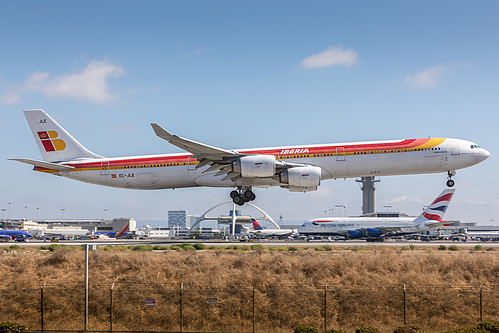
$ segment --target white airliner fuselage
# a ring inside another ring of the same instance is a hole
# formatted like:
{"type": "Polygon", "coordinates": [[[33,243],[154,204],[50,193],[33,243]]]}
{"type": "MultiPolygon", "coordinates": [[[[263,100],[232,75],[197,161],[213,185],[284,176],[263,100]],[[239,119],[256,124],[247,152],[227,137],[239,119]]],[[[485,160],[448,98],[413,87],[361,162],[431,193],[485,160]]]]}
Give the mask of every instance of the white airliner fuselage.
{"type": "MultiPolygon", "coordinates": [[[[273,154],[277,160],[320,167],[320,180],[369,176],[383,176],[436,173],[465,168],[479,163],[489,156],[480,148],[469,148],[475,145],[469,141],[457,139],[418,139],[426,141],[441,141],[430,148],[417,148],[404,151],[398,149],[380,150],[355,154],[339,154],[332,153],[312,154],[308,153],[298,154],[282,155],[278,153],[290,149],[286,147],[240,150],[234,150],[242,154],[260,154],[273,154]]],[[[235,180],[223,179],[226,174],[215,176],[216,172],[205,173],[208,166],[196,169],[197,162],[195,158],[191,158],[192,154],[164,154],[144,156],[109,158],[63,162],[64,165],[75,167],[75,171],[57,172],[38,168],[34,170],[49,172],[62,176],[86,182],[113,187],[141,189],[166,189],[201,186],[222,187],[236,187],[243,186],[260,187],[283,186],[287,185],[272,177],[250,178],[242,177],[235,180]]],[[[328,147],[327,151],[336,150],[338,146],[346,150],[351,145],[359,146],[366,145],[386,145],[388,141],[377,141],[379,142],[335,144],[332,148],[328,147]]],[[[305,146],[308,148],[296,148],[309,152],[316,148],[323,148],[323,146],[305,146]]],[[[389,142],[399,144],[408,140],[389,142]]]]}
{"type": "Polygon", "coordinates": [[[85,148],[42,110],[25,111],[26,118],[45,161],[14,159],[35,166],[34,170],[95,184],[113,187],[133,189],[169,189],[201,186],[239,188],[239,193],[230,193],[235,202],[239,204],[255,199],[251,187],[265,187],[280,186],[293,191],[315,191],[322,180],[371,176],[384,176],[451,172],[477,164],[488,158],[490,154],[486,150],[467,140],[443,138],[406,139],[400,140],[292,146],[265,148],[225,150],[173,135],[156,124],[151,125],[158,136],[190,153],[106,158],[93,153],[85,148]]]}
{"type": "Polygon", "coordinates": [[[456,221],[444,221],[443,218],[453,196],[455,189],[445,189],[417,218],[373,217],[350,217],[340,218],[326,217],[313,219],[305,222],[298,229],[298,234],[313,236],[342,236],[348,239],[365,238],[372,238],[379,239],[386,237],[419,233],[447,226],[456,221]]]}

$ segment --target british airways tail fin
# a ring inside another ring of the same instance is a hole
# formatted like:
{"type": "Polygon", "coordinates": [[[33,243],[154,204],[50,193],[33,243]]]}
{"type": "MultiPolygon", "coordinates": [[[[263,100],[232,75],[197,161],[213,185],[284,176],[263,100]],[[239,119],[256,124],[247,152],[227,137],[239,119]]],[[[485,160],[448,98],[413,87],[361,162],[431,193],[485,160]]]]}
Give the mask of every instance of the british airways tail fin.
{"type": "Polygon", "coordinates": [[[415,223],[418,224],[429,221],[443,221],[444,215],[448,206],[449,206],[451,200],[454,193],[455,189],[445,189],[424,211],[421,215],[414,220],[415,223]]]}
{"type": "Polygon", "coordinates": [[[47,162],[59,162],[79,159],[98,158],[102,157],[88,150],[75,139],[63,128],[43,110],[26,110],[24,113],[43,158],[47,162]]]}
{"type": "Polygon", "coordinates": [[[252,220],[252,222],[254,230],[263,230],[263,228],[254,218],[250,219],[252,220]]]}

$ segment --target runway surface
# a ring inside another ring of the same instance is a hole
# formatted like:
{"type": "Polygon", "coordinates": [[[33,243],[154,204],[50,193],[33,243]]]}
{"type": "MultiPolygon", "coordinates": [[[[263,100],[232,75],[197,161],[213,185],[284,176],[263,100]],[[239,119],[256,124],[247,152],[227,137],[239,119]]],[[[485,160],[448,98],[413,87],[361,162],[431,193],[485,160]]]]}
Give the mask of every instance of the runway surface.
{"type": "Polygon", "coordinates": [[[360,240],[336,241],[329,242],[293,240],[289,241],[279,240],[256,240],[252,242],[236,240],[212,240],[184,239],[180,240],[162,239],[128,240],[76,240],[55,242],[32,240],[28,242],[0,242],[0,247],[8,247],[15,244],[23,247],[36,246],[46,246],[52,244],[58,244],[72,246],[78,246],[84,244],[94,244],[99,246],[114,245],[139,245],[143,244],[162,245],[170,245],[182,243],[200,243],[211,246],[246,245],[261,244],[265,246],[305,246],[312,247],[323,245],[328,245],[334,247],[400,247],[412,245],[416,247],[434,247],[455,245],[459,247],[472,248],[477,245],[481,245],[484,248],[490,247],[499,248],[499,242],[487,242],[469,241],[465,242],[449,241],[433,241],[429,242],[416,240],[414,241],[396,241],[374,242],[368,242],[360,240]]]}

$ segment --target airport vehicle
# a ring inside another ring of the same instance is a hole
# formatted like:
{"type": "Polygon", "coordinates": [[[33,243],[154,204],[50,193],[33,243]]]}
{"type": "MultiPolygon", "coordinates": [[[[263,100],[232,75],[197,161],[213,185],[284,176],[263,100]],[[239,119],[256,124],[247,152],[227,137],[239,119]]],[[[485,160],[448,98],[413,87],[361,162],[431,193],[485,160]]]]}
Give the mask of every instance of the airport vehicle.
{"type": "Polygon", "coordinates": [[[489,157],[489,152],[470,141],[445,138],[429,138],[347,143],[340,143],[229,150],[215,147],[171,134],[156,123],[151,124],[156,134],[170,143],[185,150],[189,153],[108,158],[95,154],[84,147],[46,113],[42,110],[23,111],[43,157],[43,161],[28,159],[12,159],[35,166],[35,171],[61,176],[89,183],[119,188],[151,190],[205,186],[237,188],[229,193],[234,203],[241,205],[256,198],[252,188],[280,186],[291,191],[302,192],[317,190],[322,180],[357,177],[419,174],[447,172],[448,176],[447,186],[452,187],[454,183],[453,177],[457,170],[480,163],[489,157]]]}
{"type": "Polygon", "coordinates": [[[271,229],[269,228],[265,229],[258,223],[256,219],[253,218],[251,219],[253,227],[254,230],[250,230],[249,233],[255,236],[264,237],[281,237],[290,236],[295,233],[296,233],[296,229],[271,229]]]}
{"type": "Polygon", "coordinates": [[[17,230],[0,230],[0,237],[4,238],[9,237],[14,240],[20,242],[28,242],[28,239],[33,237],[34,236],[25,231],[17,230]]]}
{"type": "Polygon", "coordinates": [[[446,189],[416,218],[396,217],[349,217],[339,218],[331,217],[317,218],[307,221],[298,228],[298,233],[302,235],[311,236],[342,236],[348,239],[357,239],[364,238],[374,241],[382,241],[386,237],[400,236],[423,232],[443,227],[448,226],[457,221],[444,221],[443,218],[446,210],[454,193],[455,189],[446,189]]]}
{"type": "Polygon", "coordinates": [[[458,232],[453,234],[453,238],[466,241],[466,240],[483,241],[481,242],[492,241],[499,241],[499,231],[468,231],[467,228],[464,228],[458,232]]]}

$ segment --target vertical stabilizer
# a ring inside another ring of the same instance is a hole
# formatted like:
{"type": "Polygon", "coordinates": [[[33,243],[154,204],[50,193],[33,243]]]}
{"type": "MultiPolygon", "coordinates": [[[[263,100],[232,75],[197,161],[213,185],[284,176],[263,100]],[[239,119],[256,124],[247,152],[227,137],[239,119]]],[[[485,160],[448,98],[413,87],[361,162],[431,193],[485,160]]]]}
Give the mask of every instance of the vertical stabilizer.
{"type": "Polygon", "coordinates": [[[43,110],[26,110],[24,113],[30,127],[35,140],[45,161],[50,162],[55,162],[68,161],[77,159],[96,158],[103,157],[93,153],[83,146],[43,110]]]}
{"type": "Polygon", "coordinates": [[[419,217],[414,220],[415,223],[418,224],[428,221],[443,221],[444,215],[448,206],[449,206],[451,200],[454,193],[455,189],[445,189],[424,211],[419,217]]]}
{"type": "Polygon", "coordinates": [[[263,228],[254,218],[250,219],[252,220],[252,222],[254,230],[263,230],[263,228]]]}

